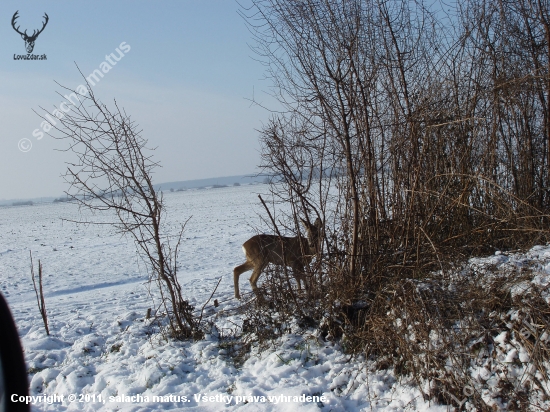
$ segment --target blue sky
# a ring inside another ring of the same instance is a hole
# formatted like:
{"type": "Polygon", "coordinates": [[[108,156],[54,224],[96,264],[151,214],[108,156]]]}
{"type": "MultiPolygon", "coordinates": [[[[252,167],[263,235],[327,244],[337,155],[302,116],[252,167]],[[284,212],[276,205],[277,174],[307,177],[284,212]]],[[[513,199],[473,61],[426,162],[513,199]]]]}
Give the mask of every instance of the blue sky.
{"type": "Polygon", "coordinates": [[[253,96],[260,102],[269,106],[274,104],[266,93],[271,85],[264,78],[264,68],[257,62],[248,46],[253,40],[238,12],[239,4],[232,0],[97,1],[91,2],[61,0],[51,1],[17,1],[3,0],[0,4],[0,34],[3,40],[0,46],[0,108],[2,115],[2,131],[0,141],[0,199],[23,198],[60,195],[65,187],[60,175],[64,170],[68,154],[54,150],[63,145],[47,136],[39,140],[31,134],[40,127],[41,119],[32,111],[43,107],[50,112],[63,101],[56,93],[59,89],[54,80],[72,89],[83,82],[75,66],[75,61],[86,76],[98,67],[123,41],[132,47],[94,88],[95,95],[108,104],[114,99],[128,111],[144,130],[143,134],[156,149],[156,157],[163,166],[155,175],[155,181],[159,182],[251,173],[255,171],[259,160],[258,129],[270,114],[247,101],[253,96]],[[29,33],[41,27],[44,13],[49,15],[49,23],[36,41],[33,54],[47,54],[47,61],[14,60],[14,54],[26,54],[24,42],[11,26],[12,15],[18,10],[20,14],[16,24],[29,33]],[[26,137],[32,142],[32,149],[25,153],[18,150],[18,141],[26,137]]]}

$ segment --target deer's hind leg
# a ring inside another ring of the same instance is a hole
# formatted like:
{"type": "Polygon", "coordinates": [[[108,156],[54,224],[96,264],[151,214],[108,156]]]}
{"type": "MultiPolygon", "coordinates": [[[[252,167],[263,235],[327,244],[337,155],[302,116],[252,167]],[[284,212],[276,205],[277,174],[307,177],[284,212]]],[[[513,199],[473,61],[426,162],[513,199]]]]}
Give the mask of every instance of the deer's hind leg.
{"type": "Polygon", "coordinates": [[[239,278],[241,274],[252,269],[254,269],[254,263],[250,261],[247,260],[246,262],[234,268],[233,272],[234,278],[234,282],[235,298],[240,299],[239,286],[239,278]]]}
{"type": "Polygon", "coordinates": [[[258,282],[259,277],[266,266],[268,262],[262,262],[260,263],[256,263],[254,266],[254,270],[250,278],[250,283],[255,294],[258,295],[257,280],[258,282]]]}

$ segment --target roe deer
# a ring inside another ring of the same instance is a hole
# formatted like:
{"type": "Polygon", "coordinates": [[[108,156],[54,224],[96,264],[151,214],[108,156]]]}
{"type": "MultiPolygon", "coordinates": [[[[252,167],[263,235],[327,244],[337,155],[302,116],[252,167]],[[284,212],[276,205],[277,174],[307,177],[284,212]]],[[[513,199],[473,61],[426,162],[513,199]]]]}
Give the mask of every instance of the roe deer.
{"type": "Polygon", "coordinates": [[[240,299],[239,287],[239,278],[242,273],[254,269],[249,281],[253,290],[257,295],[257,282],[260,275],[266,266],[270,263],[281,266],[285,264],[293,269],[293,274],[297,281],[299,289],[301,290],[301,280],[306,285],[304,274],[304,265],[308,264],[317,252],[319,235],[321,227],[321,221],[318,217],[313,225],[300,218],[307,232],[307,239],[300,236],[292,237],[281,237],[274,235],[270,235],[262,234],[254,236],[245,242],[242,247],[246,257],[246,262],[234,268],[233,272],[234,278],[235,298],[240,299]]]}

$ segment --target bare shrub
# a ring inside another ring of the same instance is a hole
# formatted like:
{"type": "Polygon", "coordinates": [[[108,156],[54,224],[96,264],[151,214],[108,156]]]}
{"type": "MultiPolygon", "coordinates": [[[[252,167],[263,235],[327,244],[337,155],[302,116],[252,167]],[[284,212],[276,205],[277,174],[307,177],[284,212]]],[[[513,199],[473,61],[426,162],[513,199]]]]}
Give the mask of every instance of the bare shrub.
{"type": "MultiPolygon", "coordinates": [[[[392,367],[401,375],[434,385],[425,395],[452,403],[467,384],[474,389],[470,401],[479,408],[490,408],[479,395],[482,386],[472,382],[472,349],[482,347],[493,356],[497,350],[491,341],[505,331],[517,338],[504,319],[519,311],[545,325],[549,325],[542,292],[530,291],[512,300],[511,292],[519,274],[487,279],[483,273],[468,273],[458,280],[453,277],[468,257],[502,250],[521,249],[549,241],[550,187],[550,13],[546,3],[521,0],[497,3],[481,0],[460,4],[446,16],[449,6],[400,0],[385,2],[255,0],[251,9],[242,11],[256,39],[256,52],[265,64],[277,98],[284,107],[260,131],[263,171],[273,178],[272,193],[276,201],[289,203],[291,211],[277,222],[297,230],[297,216],[318,216],[324,224],[324,241],[310,271],[313,287],[311,299],[299,303],[281,300],[285,289],[274,290],[267,304],[280,313],[309,313],[329,337],[342,339],[350,353],[364,352],[381,367],[392,367]]],[[[534,402],[512,378],[499,381],[504,404],[534,402]]],[[[531,351],[539,376],[548,381],[546,352],[531,339],[531,351]]],[[[532,393],[544,392],[544,384],[539,382],[532,393]]]]}
{"type": "MultiPolygon", "coordinates": [[[[68,151],[76,155],[76,161],[70,162],[64,176],[69,185],[66,196],[81,207],[92,212],[114,212],[117,219],[108,223],[134,240],[150,274],[150,278],[157,286],[161,300],[160,304],[168,318],[172,335],[179,338],[201,337],[200,322],[193,314],[194,308],[184,299],[177,275],[177,257],[184,225],[180,229],[179,235],[171,239],[164,231],[165,207],[162,195],[155,190],[152,179],[155,168],[160,165],[153,159],[152,150],[147,147],[147,141],[141,135],[141,131],[128,114],[115,103],[111,110],[96,98],[88,83],[86,94],[80,94],[76,91],[67,89],[80,102],[59,119],[60,125],[55,128],[61,134],[55,137],[66,140],[69,144],[68,151]]],[[[83,223],[106,223],[102,222],[87,221],[83,223]]]]}
{"type": "Polygon", "coordinates": [[[37,304],[42,318],[46,333],[49,337],[49,330],[47,313],[45,305],[45,301],[44,297],[42,279],[42,265],[39,259],[38,264],[38,286],[37,286],[35,277],[33,260],[32,259],[32,252],[29,251],[30,255],[31,272],[31,276],[37,300],[37,304]]]}

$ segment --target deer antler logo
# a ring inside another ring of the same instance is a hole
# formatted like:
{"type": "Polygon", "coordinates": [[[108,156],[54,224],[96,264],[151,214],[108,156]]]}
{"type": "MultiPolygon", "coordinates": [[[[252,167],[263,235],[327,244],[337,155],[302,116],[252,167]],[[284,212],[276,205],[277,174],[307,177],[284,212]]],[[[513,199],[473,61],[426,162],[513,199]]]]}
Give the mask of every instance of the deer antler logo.
{"type": "Polygon", "coordinates": [[[25,46],[28,54],[33,52],[35,42],[39,34],[43,31],[47,24],[49,19],[48,14],[44,13],[45,20],[41,29],[39,30],[34,30],[31,36],[27,35],[27,29],[24,33],[19,30],[19,26],[15,27],[16,21],[18,17],[18,11],[16,11],[12,18],[12,26],[17,33],[21,35],[21,36],[25,42],[25,46]]]}

